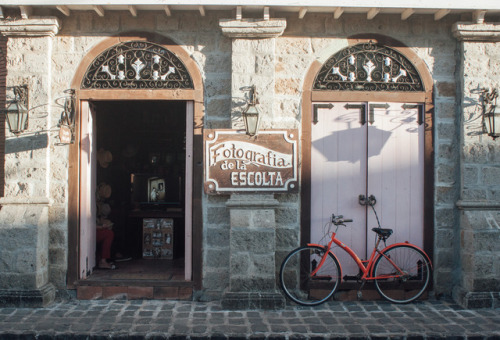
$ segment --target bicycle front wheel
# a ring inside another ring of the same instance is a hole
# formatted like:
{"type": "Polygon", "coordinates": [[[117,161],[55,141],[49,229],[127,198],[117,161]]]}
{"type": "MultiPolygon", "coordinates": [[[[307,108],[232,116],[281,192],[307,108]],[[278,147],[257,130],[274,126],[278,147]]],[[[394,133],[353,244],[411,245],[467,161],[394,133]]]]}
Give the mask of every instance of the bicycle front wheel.
{"type": "Polygon", "coordinates": [[[340,281],[340,267],[338,262],[331,252],[326,253],[324,248],[316,246],[306,246],[296,249],[287,255],[281,266],[280,275],[280,284],[286,296],[293,301],[301,305],[310,306],[318,305],[328,300],[334,293],[337,288],[340,281]],[[321,261],[325,256],[325,261],[321,266],[321,261]],[[318,271],[313,275],[311,274],[319,267],[318,271]]]}
{"type": "Polygon", "coordinates": [[[422,295],[430,282],[431,272],[431,267],[427,258],[423,252],[415,247],[407,245],[402,245],[389,248],[382,253],[374,265],[373,273],[376,288],[382,297],[394,303],[408,303],[417,299],[422,295]]]}

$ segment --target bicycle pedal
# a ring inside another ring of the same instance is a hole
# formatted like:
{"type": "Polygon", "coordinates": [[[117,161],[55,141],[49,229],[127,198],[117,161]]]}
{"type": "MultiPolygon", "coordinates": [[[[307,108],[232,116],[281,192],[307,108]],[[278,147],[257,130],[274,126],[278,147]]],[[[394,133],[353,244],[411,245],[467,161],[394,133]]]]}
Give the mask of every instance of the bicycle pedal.
{"type": "Polygon", "coordinates": [[[363,295],[361,291],[358,291],[357,294],[357,299],[360,300],[362,299],[362,295],[363,295]]]}

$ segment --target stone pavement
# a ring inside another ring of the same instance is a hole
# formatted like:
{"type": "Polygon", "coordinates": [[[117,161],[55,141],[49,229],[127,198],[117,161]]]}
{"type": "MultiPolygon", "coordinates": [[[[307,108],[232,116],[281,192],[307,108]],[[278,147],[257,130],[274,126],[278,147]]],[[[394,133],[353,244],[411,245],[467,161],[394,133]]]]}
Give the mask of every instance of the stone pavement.
{"type": "Polygon", "coordinates": [[[385,302],[332,302],[316,307],[289,306],[281,310],[272,311],[264,310],[232,311],[222,309],[219,303],[147,300],[103,300],[85,301],[72,300],[56,303],[44,308],[0,308],[0,339],[173,339],[177,340],[202,339],[224,340],[229,339],[316,339],[350,339],[354,340],[373,339],[409,339],[413,340],[436,339],[489,339],[500,339],[500,309],[486,309],[472,310],[464,309],[450,301],[438,301],[432,300],[405,305],[396,305],[385,302]]]}

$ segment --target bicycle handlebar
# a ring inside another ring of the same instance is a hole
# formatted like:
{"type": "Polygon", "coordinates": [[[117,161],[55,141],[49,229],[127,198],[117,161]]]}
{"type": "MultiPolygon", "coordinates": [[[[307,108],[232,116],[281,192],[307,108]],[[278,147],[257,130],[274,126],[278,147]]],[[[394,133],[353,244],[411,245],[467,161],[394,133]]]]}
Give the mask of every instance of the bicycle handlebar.
{"type": "Polygon", "coordinates": [[[336,216],[333,213],[332,216],[331,220],[333,224],[337,225],[341,225],[345,223],[348,223],[353,222],[353,219],[344,219],[342,215],[336,216]]]}

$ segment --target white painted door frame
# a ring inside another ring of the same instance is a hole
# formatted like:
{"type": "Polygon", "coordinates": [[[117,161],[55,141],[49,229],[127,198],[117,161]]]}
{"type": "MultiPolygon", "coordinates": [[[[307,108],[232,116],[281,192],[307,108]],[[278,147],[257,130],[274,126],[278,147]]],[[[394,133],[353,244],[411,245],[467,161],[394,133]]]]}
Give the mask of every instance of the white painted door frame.
{"type": "Polygon", "coordinates": [[[91,274],[96,262],[95,256],[96,250],[96,204],[95,200],[96,184],[96,144],[94,132],[95,130],[95,121],[88,101],[81,101],[81,141],[80,164],[80,240],[79,278],[84,279],[91,274]]]}
{"type": "Polygon", "coordinates": [[[194,102],[189,100],[186,104],[186,154],[185,177],[185,267],[184,265],[185,273],[185,281],[192,281],[192,263],[193,259],[192,252],[193,254],[192,226],[192,204],[193,182],[193,147],[194,115],[194,102]]]}

